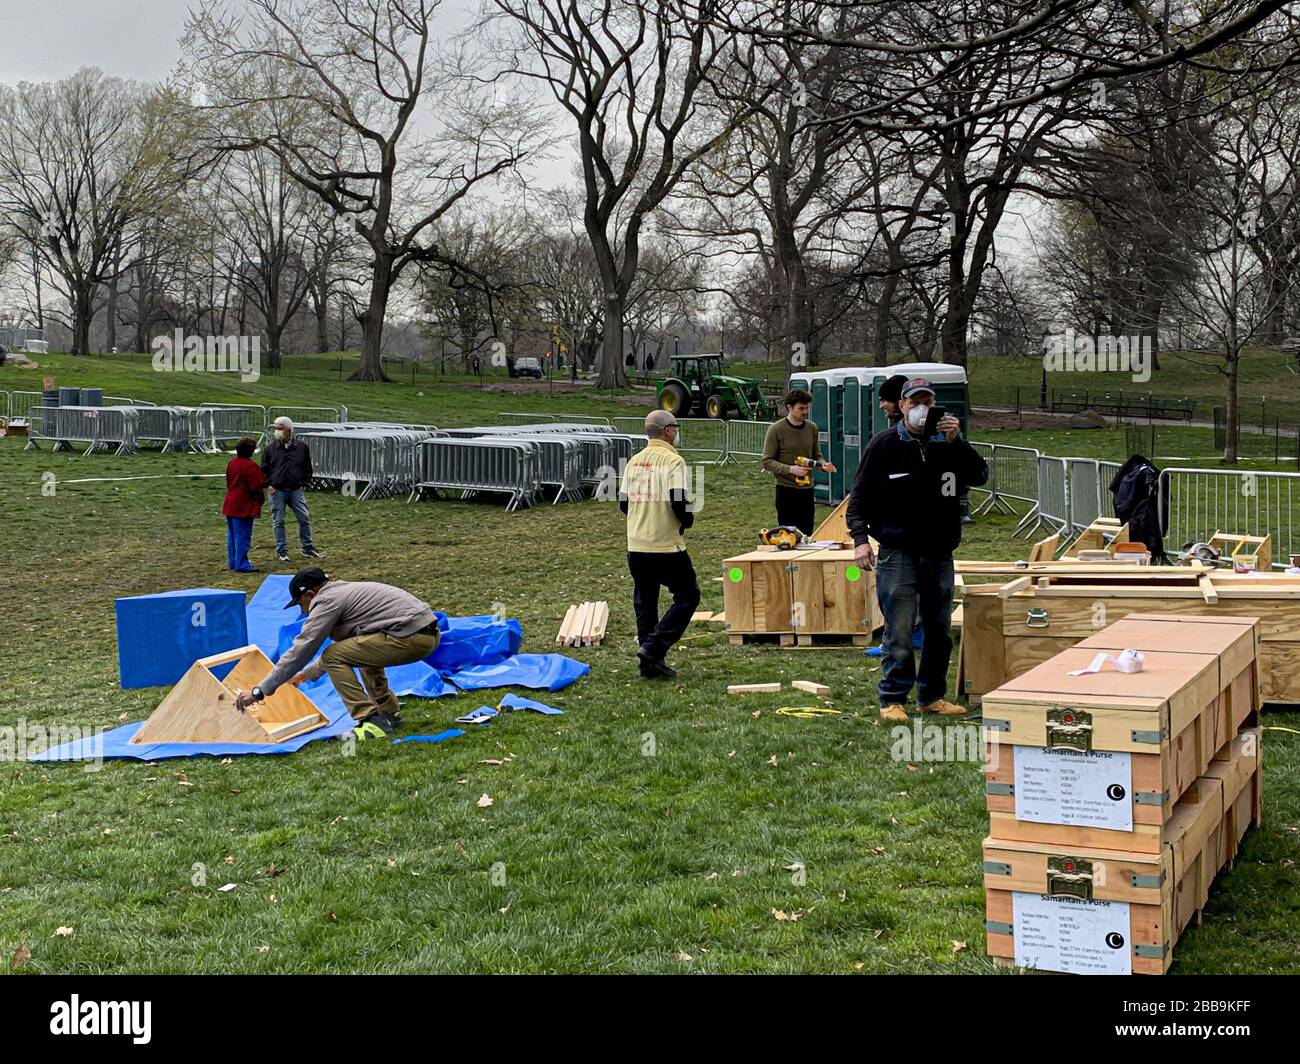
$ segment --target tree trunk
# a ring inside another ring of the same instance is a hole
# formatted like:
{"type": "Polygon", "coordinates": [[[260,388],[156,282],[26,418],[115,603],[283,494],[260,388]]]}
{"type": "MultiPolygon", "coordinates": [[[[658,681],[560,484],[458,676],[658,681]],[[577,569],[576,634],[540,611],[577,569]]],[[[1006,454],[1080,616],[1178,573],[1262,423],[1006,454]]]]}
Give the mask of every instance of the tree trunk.
{"type": "Polygon", "coordinates": [[[362,328],[362,342],[358,369],[349,379],[355,381],[385,381],[389,379],[383,371],[381,345],[387,305],[392,285],[393,256],[377,252],[372,273],[372,281],[369,302],[366,310],[360,317],[362,328]]]}
{"type": "Polygon", "coordinates": [[[898,282],[897,273],[884,279],[875,314],[875,332],[872,365],[882,367],[888,365],[888,352],[893,302],[898,282]]]}
{"type": "Polygon", "coordinates": [[[109,284],[106,312],[107,316],[106,325],[106,337],[105,346],[107,351],[111,352],[115,350],[117,345],[116,337],[118,286],[118,278],[116,274],[109,284]]]}
{"type": "Polygon", "coordinates": [[[1225,464],[1237,464],[1237,436],[1239,416],[1238,389],[1238,360],[1236,354],[1230,351],[1226,367],[1227,382],[1226,395],[1226,412],[1224,460],[1225,464]]]}
{"type": "Polygon", "coordinates": [[[597,386],[603,389],[614,389],[627,387],[627,380],[623,362],[623,318],[624,298],[611,288],[606,292],[606,306],[605,325],[597,386]]]}
{"type": "Polygon", "coordinates": [[[73,333],[73,355],[89,355],[89,338],[91,321],[93,314],[93,291],[83,288],[77,291],[74,298],[73,333]]]}

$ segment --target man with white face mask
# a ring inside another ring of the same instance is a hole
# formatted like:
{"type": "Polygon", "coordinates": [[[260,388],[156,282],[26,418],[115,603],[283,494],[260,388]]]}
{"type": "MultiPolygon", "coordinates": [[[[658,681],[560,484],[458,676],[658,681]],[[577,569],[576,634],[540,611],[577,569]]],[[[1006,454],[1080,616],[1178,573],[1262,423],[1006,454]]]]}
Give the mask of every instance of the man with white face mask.
{"type": "Polygon", "coordinates": [[[944,699],[952,647],[950,628],[954,579],[953,552],[960,541],[960,497],[967,488],[987,483],[988,465],[961,435],[959,420],[947,413],[931,425],[935,396],[931,382],[919,378],[908,381],[901,390],[902,421],[872,438],[857,473],[845,515],[859,564],[877,567],[877,596],[884,616],[882,672],[878,688],[881,717],[900,724],[908,720],[905,704],[915,683],[920,711],[945,716],[962,716],[966,711],[944,699]],[[918,672],[912,645],[912,632],[918,615],[924,643],[918,672]],[[879,543],[879,559],[875,557],[868,537],[879,543]]]}
{"type": "Polygon", "coordinates": [[[273,423],[274,439],[263,451],[262,469],[271,493],[272,523],[278,560],[283,563],[289,561],[285,523],[285,508],[291,509],[296,516],[303,557],[314,559],[324,558],[315,548],[305,490],[313,476],[310,451],[307,444],[295,439],[293,421],[286,417],[279,417],[273,423]]]}

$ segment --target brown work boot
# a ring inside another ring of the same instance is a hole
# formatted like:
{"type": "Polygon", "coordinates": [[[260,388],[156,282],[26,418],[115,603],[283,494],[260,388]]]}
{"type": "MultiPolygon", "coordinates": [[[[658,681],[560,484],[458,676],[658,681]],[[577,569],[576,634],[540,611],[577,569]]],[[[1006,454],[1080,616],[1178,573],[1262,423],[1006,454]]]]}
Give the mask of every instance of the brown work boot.
{"type": "Polygon", "coordinates": [[[906,710],[903,705],[896,703],[891,703],[881,708],[880,713],[881,718],[892,723],[906,723],[909,718],[906,710]]]}
{"type": "Polygon", "coordinates": [[[949,702],[944,699],[940,699],[929,703],[918,705],[921,713],[933,713],[943,716],[954,717],[965,716],[969,710],[949,702]]]}

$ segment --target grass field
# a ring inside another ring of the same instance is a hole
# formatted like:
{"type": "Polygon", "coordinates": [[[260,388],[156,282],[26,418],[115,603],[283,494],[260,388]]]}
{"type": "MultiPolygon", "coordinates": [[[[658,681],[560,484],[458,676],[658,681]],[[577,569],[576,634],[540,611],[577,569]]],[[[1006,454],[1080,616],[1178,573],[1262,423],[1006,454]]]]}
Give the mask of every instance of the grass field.
{"type": "MultiPolygon", "coordinates": [[[[288,758],[108,763],[96,774],[75,765],[6,764],[0,772],[0,968],[26,942],[29,972],[682,972],[992,972],[984,953],[980,842],[987,829],[978,764],[894,761],[890,728],[877,721],[874,662],[855,651],[730,647],[720,626],[694,626],[673,657],[682,675],[668,686],[637,679],[621,516],[614,505],[592,502],[506,514],[497,506],[458,502],[357,501],[320,492],[310,497],[318,541],[335,576],[393,581],[452,614],[489,612],[498,601],[523,623],[526,651],[547,652],[568,603],[605,597],[612,609],[605,645],[571,652],[594,666],[589,676],[549,699],[565,716],[512,715],[439,746],[362,743],[346,758],[342,744],[319,742],[288,758]],[[774,715],[776,707],[817,702],[805,694],[726,696],[725,684],[800,677],[828,682],[839,717],[804,719],[774,715]],[[193,885],[195,864],[206,866],[206,886],[193,885]]],[[[149,715],[163,691],[118,689],[113,603],[118,596],[200,586],[254,589],[259,578],[225,571],[220,481],[187,478],[74,484],[84,478],[221,471],[225,458],[193,455],[120,458],[22,451],[22,440],[0,439],[5,615],[0,631],[0,721],[110,726],[149,715]],[[42,494],[43,473],[56,475],[55,495],[42,494]]],[[[1215,890],[1205,924],[1182,941],[1174,970],[1187,973],[1300,972],[1300,734],[1266,731],[1265,823],[1215,890]]],[[[629,407],[591,396],[506,395],[447,384],[354,385],[288,371],[250,386],[105,360],[75,366],[55,355],[46,361],[59,381],[152,400],[347,404],[354,416],[471,424],[504,409],[627,413],[629,407]]],[[[708,608],[722,609],[719,565],[772,520],[769,483],[752,468],[707,469],[704,508],[689,539],[708,608]]],[[[429,734],[501,692],[436,701],[406,700],[407,733],[429,734]]],[[[962,557],[1023,556],[1009,519],[985,519],[966,534],[962,557]]],[[[279,572],[271,548],[269,516],[256,527],[254,564],[279,572]]],[[[40,374],[3,372],[4,388],[38,386],[40,374]]],[[[1270,712],[1264,724],[1300,730],[1300,717],[1270,712]]]]}

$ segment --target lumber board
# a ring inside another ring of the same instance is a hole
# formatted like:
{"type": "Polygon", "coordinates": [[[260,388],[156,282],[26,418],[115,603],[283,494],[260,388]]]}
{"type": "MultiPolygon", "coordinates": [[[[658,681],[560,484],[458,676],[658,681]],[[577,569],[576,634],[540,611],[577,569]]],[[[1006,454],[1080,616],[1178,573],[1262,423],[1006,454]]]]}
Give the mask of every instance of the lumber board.
{"type": "Polygon", "coordinates": [[[811,539],[815,541],[825,541],[830,540],[843,542],[850,539],[846,521],[848,501],[847,497],[836,506],[823,522],[815,529],[811,539]]]}
{"type": "Polygon", "coordinates": [[[732,694],[765,693],[775,693],[780,691],[782,686],[780,682],[731,685],[727,687],[727,693],[732,694]]]}
{"type": "Polygon", "coordinates": [[[821,696],[828,696],[830,693],[830,687],[826,685],[812,681],[802,680],[797,680],[792,683],[792,688],[821,696]]]}

